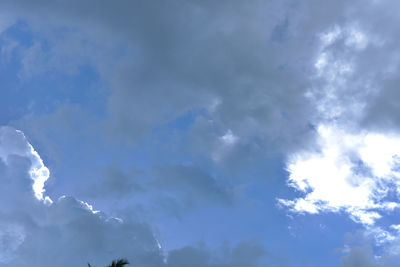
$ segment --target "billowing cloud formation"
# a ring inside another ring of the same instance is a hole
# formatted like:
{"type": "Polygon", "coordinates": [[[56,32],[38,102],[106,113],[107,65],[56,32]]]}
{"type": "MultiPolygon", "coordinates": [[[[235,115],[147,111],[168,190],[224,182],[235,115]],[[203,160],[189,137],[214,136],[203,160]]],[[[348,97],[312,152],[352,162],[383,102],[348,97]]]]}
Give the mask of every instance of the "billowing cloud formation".
{"type": "Polygon", "coordinates": [[[39,172],[47,179],[49,175],[49,171],[44,165],[39,155],[28,142],[22,132],[9,127],[0,127],[0,185],[0,201],[8,205],[0,205],[0,266],[34,267],[59,266],[85,266],[86,262],[90,262],[95,266],[104,266],[112,259],[125,256],[136,266],[158,267],[211,266],[258,266],[266,254],[265,250],[256,242],[241,243],[235,248],[225,247],[219,253],[212,253],[203,247],[187,247],[170,251],[167,257],[163,257],[160,245],[148,224],[129,221],[123,221],[118,218],[109,217],[99,211],[95,211],[92,206],[73,197],[62,196],[54,202],[48,197],[44,198],[36,192],[44,193],[44,188],[35,186],[39,172]]]}
{"type": "Polygon", "coordinates": [[[109,218],[102,213],[94,211],[91,206],[72,197],[62,197],[53,203],[49,198],[42,199],[44,181],[49,177],[49,173],[38,154],[27,141],[22,133],[9,127],[0,127],[0,150],[1,154],[0,169],[0,201],[7,204],[0,207],[0,266],[49,266],[53,265],[64,266],[72,265],[83,266],[88,261],[98,264],[104,264],[112,258],[122,255],[129,255],[133,258],[137,255],[152,253],[157,256],[159,252],[156,239],[147,224],[123,222],[119,219],[109,218]],[[37,186],[38,178],[40,186],[37,186]]]}

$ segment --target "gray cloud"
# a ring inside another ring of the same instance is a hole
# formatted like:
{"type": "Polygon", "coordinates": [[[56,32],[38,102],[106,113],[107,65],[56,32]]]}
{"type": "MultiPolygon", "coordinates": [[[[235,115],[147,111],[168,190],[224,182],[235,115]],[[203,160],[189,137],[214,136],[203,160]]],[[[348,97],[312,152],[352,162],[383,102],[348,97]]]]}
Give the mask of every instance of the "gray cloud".
{"type": "Polygon", "coordinates": [[[342,259],[342,266],[345,267],[375,267],[379,266],[376,261],[373,253],[371,247],[358,247],[353,249],[352,249],[350,253],[342,259]]]}
{"type": "MultiPolygon", "coordinates": [[[[24,62],[29,63],[29,58],[35,57],[35,62],[42,62],[38,57],[47,57],[43,60],[50,69],[60,65],[63,57],[69,62],[76,57],[76,65],[82,64],[84,59],[96,66],[102,76],[113,88],[108,102],[109,118],[107,128],[114,137],[130,142],[147,133],[150,127],[170,121],[194,109],[205,110],[219,127],[226,130],[230,129],[245,140],[254,136],[266,137],[270,140],[277,139],[283,146],[290,139],[289,132],[305,133],[312,110],[303,95],[307,87],[307,70],[302,66],[309,64],[313,51],[297,39],[302,37],[298,33],[296,15],[289,17],[289,13],[296,13],[296,9],[285,3],[254,1],[245,4],[239,1],[218,3],[206,1],[200,3],[167,1],[156,5],[141,1],[126,3],[119,0],[111,5],[104,2],[93,6],[72,1],[55,5],[51,2],[43,1],[41,5],[33,5],[22,0],[18,5],[4,4],[30,21],[33,28],[44,33],[50,41],[50,48],[47,54],[40,48],[40,53],[27,57],[24,62]],[[46,25],[37,17],[38,13],[55,22],[54,27],[68,26],[76,30],[65,34],[62,43],[52,36],[46,25]],[[286,37],[278,42],[275,37],[278,33],[286,37]],[[25,13],[28,8],[33,10],[34,17],[25,13]],[[89,12],[82,17],[83,10],[89,12]]],[[[31,73],[30,69],[39,70],[37,63],[33,68],[25,64],[24,72],[31,73]]],[[[37,43],[26,52],[30,55],[39,47],[37,43]]]]}
{"type": "Polygon", "coordinates": [[[400,241],[397,230],[391,226],[391,230],[395,230],[395,232],[390,232],[378,227],[373,227],[369,229],[358,230],[353,233],[347,233],[345,236],[345,242],[346,244],[343,250],[345,255],[342,259],[341,263],[343,267],[360,267],[364,266],[371,267],[379,266],[390,267],[397,267],[400,260],[400,256],[398,252],[400,247],[400,241]]]}
{"type": "MultiPolygon", "coordinates": [[[[350,60],[358,71],[345,80],[347,84],[339,86],[336,100],[326,99],[327,92],[325,88],[331,83],[323,78],[313,79],[316,73],[314,65],[321,52],[320,34],[338,26],[344,28],[350,25],[362,25],[369,33],[376,29],[367,20],[374,8],[382,8],[383,4],[364,5],[359,11],[360,2],[347,3],[342,1],[322,6],[314,1],[295,3],[291,1],[257,1],[243,2],[239,1],[219,2],[210,1],[194,2],[168,1],[156,4],[142,1],[128,2],[120,1],[96,3],[71,1],[57,4],[50,1],[41,1],[42,5],[33,5],[28,1],[20,1],[17,6],[11,2],[3,3],[7,8],[28,21],[33,30],[40,32],[49,40],[50,48],[47,52],[41,51],[35,56],[45,55],[48,68],[63,67],[63,57],[70,63],[64,67],[88,63],[94,66],[111,88],[110,95],[107,100],[108,116],[104,129],[110,134],[111,139],[131,143],[150,133],[152,127],[165,124],[190,111],[199,110],[214,125],[207,136],[212,141],[204,140],[197,134],[196,141],[211,144],[205,155],[213,157],[213,145],[228,129],[241,140],[242,147],[251,146],[254,140],[262,140],[261,145],[265,151],[286,151],[296,149],[306,144],[313,134],[310,126],[328,118],[318,113],[318,104],[325,103],[326,107],[349,106],[357,95],[357,102],[367,101],[372,96],[363,90],[370,85],[371,78],[381,74],[371,67],[376,63],[383,66],[388,61],[381,58],[380,46],[369,45],[365,50],[355,51],[345,44],[348,39],[342,38],[321,50],[340,60],[350,60]],[[52,34],[52,30],[63,27],[74,29],[69,31],[60,31],[63,36],[62,42],[52,34]],[[320,10],[330,9],[329,15],[322,15],[320,10]],[[49,29],[48,19],[54,23],[49,29]]],[[[356,114],[350,110],[341,115],[344,122],[355,121],[356,114]]],[[[365,117],[368,122],[373,118],[375,108],[371,107],[371,111],[365,117]]],[[[375,30],[385,37],[393,32],[375,30]]],[[[200,131],[202,126],[196,125],[192,131],[200,131]]]]}
{"type": "Polygon", "coordinates": [[[343,267],[376,267],[380,266],[389,267],[394,267],[398,266],[400,258],[397,252],[399,245],[398,239],[394,243],[381,248],[381,252],[380,255],[376,255],[376,251],[374,251],[372,246],[367,244],[362,246],[358,246],[351,248],[347,255],[343,257],[341,263],[343,267]]]}
{"type": "MultiPolygon", "coordinates": [[[[203,110],[217,128],[233,132],[245,143],[250,143],[255,138],[266,139],[265,146],[272,144],[283,151],[296,148],[313,135],[308,126],[333,117],[319,114],[317,106],[322,103],[329,109],[346,106],[339,119],[344,122],[366,125],[396,124],[396,104],[390,104],[396,95],[390,84],[394,84],[397,66],[395,28],[386,25],[396,25],[397,17],[388,10],[386,1],[365,3],[340,1],[322,6],[312,0],[300,3],[289,1],[270,2],[258,1],[243,2],[237,1],[223,1],[216,3],[212,1],[192,2],[168,1],[156,4],[142,1],[94,4],[90,1],[83,3],[75,1],[56,4],[50,1],[40,1],[41,5],[32,5],[29,1],[9,2],[2,3],[14,14],[24,17],[36,31],[42,32],[50,41],[50,58],[64,57],[68,59],[75,58],[77,66],[86,61],[94,65],[112,88],[108,104],[108,120],[106,124],[112,138],[129,142],[148,134],[150,127],[168,122],[193,109],[203,110]],[[334,83],[324,77],[315,79],[314,65],[320,53],[325,53],[333,59],[330,65],[342,62],[350,62],[354,72],[340,76],[334,83]],[[319,38],[322,33],[326,33],[338,26],[344,32],[336,41],[322,48],[319,38]],[[61,42],[49,32],[48,20],[54,21],[53,28],[65,26],[72,28],[61,42]],[[361,30],[368,39],[365,47],[351,47],[356,45],[352,29],[361,30]],[[327,98],[329,85],[333,85],[336,91],[334,99],[327,98]],[[353,103],[364,105],[365,115],[360,116],[353,103]],[[376,19],[375,9],[386,15],[384,19],[376,19]],[[319,11],[330,10],[328,15],[319,11]]],[[[62,65],[60,60],[47,60],[49,66],[62,65]]]]}

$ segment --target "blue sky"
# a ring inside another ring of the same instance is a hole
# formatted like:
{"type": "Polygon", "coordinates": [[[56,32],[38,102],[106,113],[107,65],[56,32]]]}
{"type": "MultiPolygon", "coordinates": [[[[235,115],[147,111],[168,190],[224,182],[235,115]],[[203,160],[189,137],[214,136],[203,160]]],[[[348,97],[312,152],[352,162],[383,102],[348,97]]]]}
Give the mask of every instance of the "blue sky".
{"type": "Polygon", "coordinates": [[[279,266],[297,267],[340,266],[346,267],[395,266],[400,259],[400,198],[400,142],[398,92],[399,46],[397,4],[393,1],[243,1],[122,1],[77,1],[22,0],[0,2],[0,204],[0,266],[34,267],[61,266],[104,266],[116,258],[127,258],[133,266],[166,267],[224,267],[279,266]]]}

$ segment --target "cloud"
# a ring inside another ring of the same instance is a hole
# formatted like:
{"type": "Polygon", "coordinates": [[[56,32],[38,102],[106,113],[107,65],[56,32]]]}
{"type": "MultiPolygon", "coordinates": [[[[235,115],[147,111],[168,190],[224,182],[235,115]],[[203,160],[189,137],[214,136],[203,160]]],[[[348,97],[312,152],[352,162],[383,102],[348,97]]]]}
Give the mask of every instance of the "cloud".
{"type": "Polygon", "coordinates": [[[304,95],[309,81],[303,67],[312,57],[313,51],[298,32],[307,32],[297,28],[307,16],[299,17],[294,7],[280,1],[224,2],[217,3],[210,1],[181,3],[168,1],[156,5],[142,1],[134,2],[116,1],[112,4],[74,1],[55,4],[50,1],[41,1],[42,5],[33,5],[28,1],[21,1],[17,4],[5,1],[4,7],[17,16],[22,16],[32,31],[39,33],[42,38],[34,41],[25,51],[22,61],[26,63],[21,71],[28,79],[43,69],[70,72],[74,65],[90,64],[96,68],[111,90],[107,102],[107,119],[105,123],[111,139],[131,143],[151,133],[152,127],[170,122],[192,110],[204,111],[223,132],[216,140],[230,131],[244,143],[249,142],[255,137],[276,141],[280,147],[290,148],[299,142],[292,142],[290,133],[307,136],[309,118],[313,112],[312,105],[303,104],[309,101],[304,95]],[[82,15],[82,9],[88,10],[88,14],[82,15]],[[300,50],[303,55],[299,58],[300,50]]]}
{"type": "Polygon", "coordinates": [[[397,266],[400,259],[399,248],[400,250],[400,239],[397,232],[390,233],[384,230],[377,228],[373,230],[359,230],[355,233],[351,234],[350,233],[346,234],[346,244],[343,249],[343,251],[346,255],[342,259],[342,266],[347,267],[351,266],[355,267],[362,266],[378,266],[393,267],[397,266]],[[383,235],[392,235],[391,238],[386,238],[379,240],[376,239],[377,236],[381,236],[383,235]]]}
{"type": "MultiPolygon", "coordinates": [[[[39,200],[45,200],[47,203],[52,201],[48,198],[44,198],[43,193],[45,192],[44,185],[49,177],[49,172],[48,168],[44,165],[42,160],[38,154],[28,142],[26,142],[26,139],[23,133],[19,131],[15,131],[13,128],[7,127],[2,127],[0,133],[0,157],[5,164],[13,164],[16,160],[18,165],[18,161],[23,161],[23,159],[28,159],[30,163],[28,174],[31,181],[26,179],[25,184],[32,183],[32,187],[31,189],[35,196],[39,200]]],[[[7,181],[12,184],[19,181],[7,181]]],[[[13,178],[7,176],[6,180],[9,180],[13,178]]]]}
{"type": "Polygon", "coordinates": [[[110,259],[124,255],[128,255],[133,258],[146,253],[152,254],[156,257],[161,257],[157,242],[148,224],[127,221],[123,222],[119,219],[108,217],[104,214],[95,210],[88,204],[71,197],[62,197],[52,203],[48,196],[43,195],[45,192],[42,186],[49,176],[49,172],[38,154],[27,141],[25,137],[21,132],[9,127],[0,127],[0,164],[1,180],[0,198],[2,202],[8,204],[0,206],[0,245],[5,248],[0,250],[0,266],[49,266],[55,264],[59,266],[84,265],[88,260],[96,264],[106,264],[110,259]],[[40,175],[44,175],[46,179],[40,179],[40,175]]]}
{"type": "Polygon", "coordinates": [[[176,5],[171,2],[165,2],[165,10],[173,9],[181,15],[172,18],[169,12],[158,13],[149,5],[144,5],[142,11],[149,15],[140,17],[140,22],[128,21],[132,26],[145,25],[141,30],[146,34],[137,34],[131,30],[132,39],[140,48],[140,56],[121,65],[120,73],[112,78],[114,91],[109,100],[110,126],[116,136],[128,141],[134,141],[139,136],[145,134],[152,125],[164,124],[192,110],[204,111],[218,127],[223,128],[223,135],[230,131],[239,138],[247,141],[255,135],[264,138],[277,139],[284,144],[289,137],[285,134],[294,131],[301,133],[307,126],[307,116],[311,111],[308,106],[300,103],[308,101],[303,95],[307,81],[297,71],[299,66],[287,61],[283,51],[275,48],[275,44],[270,37],[275,25],[281,25],[282,15],[268,14],[269,6],[258,1],[248,4],[243,4],[238,1],[224,5],[206,2],[176,5]],[[260,13],[259,10],[266,10],[266,14],[260,13]],[[157,18],[150,21],[145,18],[157,18]],[[286,64],[286,68],[279,67],[286,64]]]}
{"type": "Polygon", "coordinates": [[[396,135],[387,135],[363,132],[351,134],[338,127],[321,125],[317,129],[319,138],[317,142],[318,144],[315,151],[306,151],[293,154],[288,161],[289,185],[302,192],[305,196],[292,200],[279,200],[282,204],[290,206],[293,211],[298,212],[317,213],[326,211],[333,212],[345,211],[356,221],[368,225],[373,225],[377,219],[382,218],[381,211],[392,211],[399,207],[397,196],[392,200],[388,198],[389,194],[398,195],[400,174],[397,167],[399,163],[400,137],[396,135]]]}
{"type": "MultiPolygon", "coordinates": [[[[207,118],[214,125],[206,131],[215,131],[203,137],[193,131],[201,131],[205,124],[189,128],[200,144],[210,144],[202,150],[203,154],[219,163],[237,150],[215,145],[230,131],[242,147],[251,147],[257,139],[265,152],[290,152],[307,144],[313,136],[309,126],[327,118],[320,109],[330,110],[331,118],[346,106],[352,107],[352,116],[358,113],[360,101],[351,106],[352,96],[367,97],[360,85],[370,85],[371,69],[366,69],[365,75],[352,75],[365,59],[366,54],[372,54],[382,47],[370,29],[357,21],[364,20],[376,5],[365,5],[358,1],[347,3],[341,0],[335,5],[321,7],[315,0],[294,4],[289,1],[214,2],[210,1],[180,3],[172,1],[166,1],[156,8],[153,3],[116,1],[111,4],[73,1],[55,4],[50,1],[42,1],[42,5],[33,5],[28,1],[21,1],[17,4],[10,2],[3,3],[9,10],[25,19],[35,32],[39,32],[46,41],[47,50],[40,49],[34,56],[43,57],[49,69],[71,69],[73,65],[89,64],[95,68],[110,89],[110,93],[107,97],[107,119],[104,124],[111,140],[133,144],[150,133],[153,127],[166,124],[194,110],[197,118],[207,118]],[[333,86],[325,86],[335,76],[334,87],[341,87],[334,99],[324,97],[333,86]],[[366,6],[356,17],[352,10],[361,5],[366,6]],[[316,71],[313,67],[318,61],[322,75],[315,77],[316,71]],[[329,7],[330,16],[322,16],[319,11],[329,7]],[[360,77],[351,82],[346,77],[360,77]],[[81,10],[88,10],[84,17],[81,10]]],[[[36,41],[28,51],[36,51],[40,46],[36,41]]],[[[33,56],[35,62],[43,62],[33,56]]],[[[385,62],[380,59],[380,67],[385,62]]]]}
{"type": "MultiPolygon", "coordinates": [[[[314,56],[314,73],[310,76],[311,82],[306,94],[311,100],[317,112],[312,123],[316,133],[314,144],[309,143],[309,147],[289,152],[287,157],[286,166],[288,173],[288,185],[296,190],[298,197],[293,199],[278,199],[279,204],[288,207],[294,213],[320,214],[326,212],[347,213],[353,221],[363,224],[366,230],[373,238],[371,255],[367,257],[364,249],[356,250],[347,257],[346,266],[363,266],[363,261],[368,262],[373,254],[374,260],[370,261],[371,266],[392,266],[385,261],[376,260],[374,255],[380,255],[380,251],[374,250],[378,246],[391,247],[398,239],[398,235],[388,223],[399,207],[399,175],[398,171],[400,147],[400,137],[395,106],[392,101],[397,97],[393,85],[397,79],[398,58],[393,55],[391,46],[399,42],[397,36],[390,31],[384,31],[385,25],[395,23],[397,18],[386,12],[384,24],[370,20],[374,8],[387,10],[388,1],[370,3],[351,18],[339,19],[331,25],[321,28],[317,35],[318,44],[314,56]]],[[[388,255],[397,255],[398,251],[392,250],[388,255]]]]}
{"type": "MultiPolygon", "coordinates": [[[[88,261],[94,266],[106,265],[112,259],[119,257],[126,257],[136,266],[160,267],[167,266],[182,267],[190,265],[207,266],[257,266],[266,260],[267,253],[259,243],[254,241],[240,243],[233,247],[227,246],[215,253],[204,247],[189,246],[169,251],[167,256],[163,256],[163,251],[150,226],[145,223],[106,216],[102,211],[97,211],[89,204],[69,196],[63,196],[52,202],[43,190],[36,191],[37,172],[31,171],[45,169],[46,179],[49,173],[40,157],[27,140],[23,133],[10,127],[0,127],[0,181],[2,185],[0,189],[0,201],[8,205],[0,205],[0,266],[13,266],[22,267],[28,265],[34,267],[55,266],[84,266],[88,261]],[[43,195],[35,194],[40,191],[43,195]]],[[[169,170],[176,175],[168,176],[196,196],[199,195],[193,190],[203,183],[193,175],[185,176],[185,174],[197,174],[190,167],[178,166],[169,170]],[[195,187],[191,185],[190,179],[194,179],[195,187]],[[189,178],[188,182],[178,180],[189,178]]],[[[198,189],[208,191],[210,185],[206,183],[198,189]]],[[[173,181],[169,180],[160,184],[165,185],[173,181]]],[[[215,197],[211,191],[210,198],[215,197]]],[[[217,197],[220,192],[216,191],[217,197]]]]}
{"type": "Polygon", "coordinates": [[[350,253],[345,257],[342,260],[342,266],[345,267],[375,267],[380,266],[382,265],[378,265],[376,260],[374,257],[371,247],[359,247],[352,249],[350,253]]]}
{"type": "MultiPolygon", "coordinates": [[[[283,152],[291,151],[307,143],[313,137],[308,125],[318,124],[320,120],[336,118],[342,113],[341,120],[348,123],[356,118],[356,124],[374,125],[396,123],[396,103],[385,106],[386,100],[395,99],[395,89],[377,90],[380,82],[386,83],[388,76],[395,76],[398,61],[394,51],[396,46],[395,29],[386,25],[396,25],[397,17],[386,9],[387,1],[351,2],[341,1],[326,6],[311,0],[295,4],[288,1],[215,2],[209,1],[180,3],[173,1],[166,1],[156,8],[153,3],[116,1],[112,3],[101,3],[72,1],[59,3],[43,0],[41,5],[33,5],[28,1],[4,1],[4,8],[27,21],[32,30],[41,34],[49,48],[45,50],[36,41],[27,51],[27,59],[34,58],[34,62],[43,62],[36,57],[44,57],[49,69],[69,69],[86,63],[95,67],[111,90],[107,102],[107,120],[105,124],[112,140],[134,143],[150,133],[153,126],[165,124],[193,110],[201,110],[222,133],[213,135],[213,143],[230,131],[244,144],[251,144],[255,139],[266,140],[263,144],[265,150],[273,148],[283,152]],[[377,20],[372,15],[378,9],[385,15],[385,20],[377,20]],[[373,97],[378,92],[388,91],[378,98],[383,100],[375,102],[373,97]],[[330,16],[322,16],[320,10],[330,9],[330,16]],[[34,57],[29,57],[29,51],[36,51],[34,57]]],[[[212,158],[221,157],[209,148],[207,156],[212,158]]]]}

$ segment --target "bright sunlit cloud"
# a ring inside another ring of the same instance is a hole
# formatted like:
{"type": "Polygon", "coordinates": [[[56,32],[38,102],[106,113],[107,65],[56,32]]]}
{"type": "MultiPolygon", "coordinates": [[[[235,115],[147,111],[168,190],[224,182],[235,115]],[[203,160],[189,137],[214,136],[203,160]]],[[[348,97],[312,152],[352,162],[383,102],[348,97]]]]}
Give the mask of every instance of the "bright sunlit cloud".
{"type": "Polygon", "coordinates": [[[318,148],[314,151],[305,151],[291,155],[288,161],[287,168],[289,175],[288,184],[302,193],[303,197],[292,200],[279,200],[281,204],[291,207],[293,212],[307,213],[332,212],[346,211],[352,219],[366,225],[371,225],[382,216],[380,210],[392,210],[399,207],[397,200],[388,200],[387,196],[394,186],[398,192],[400,184],[399,160],[400,150],[400,136],[375,133],[349,133],[345,130],[335,126],[319,125],[318,130],[318,148]]]}
{"type": "Polygon", "coordinates": [[[44,165],[43,161],[39,155],[32,146],[32,145],[27,142],[25,136],[21,131],[17,131],[10,127],[2,127],[0,130],[0,158],[5,162],[7,162],[9,155],[17,155],[23,157],[29,158],[31,163],[31,167],[29,173],[30,176],[33,181],[32,188],[36,198],[39,200],[43,200],[46,202],[51,203],[51,198],[43,196],[45,189],[44,190],[45,183],[49,178],[50,173],[48,168],[44,165]]]}

